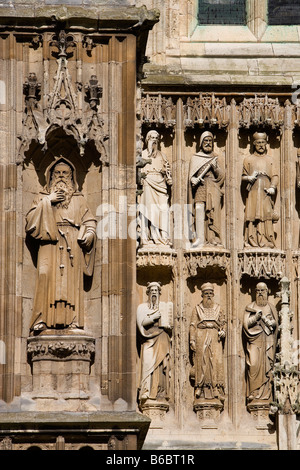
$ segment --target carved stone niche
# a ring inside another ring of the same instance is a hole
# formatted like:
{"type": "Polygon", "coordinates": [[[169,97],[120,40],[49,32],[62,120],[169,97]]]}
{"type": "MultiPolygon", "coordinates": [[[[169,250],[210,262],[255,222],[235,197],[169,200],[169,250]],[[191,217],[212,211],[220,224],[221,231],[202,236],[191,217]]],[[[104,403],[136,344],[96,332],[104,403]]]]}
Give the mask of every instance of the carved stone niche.
{"type": "Polygon", "coordinates": [[[71,332],[66,334],[63,329],[59,335],[59,330],[54,333],[48,332],[42,333],[38,336],[29,337],[27,340],[27,350],[28,360],[31,365],[32,371],[32,389],[31,398],[36,401],[37,409],[46,402],[49,404],[53,399],[53,405],[58,398],[65,401],[64,410],[66,405],[69,411],[75,410],[79,405],[89,411],[88,404],[84,405],[90,397],[90,389],[89,382],[91,366],[94,362],[95,346],[95,339],[83,333],[77,335],[71,332]]]}

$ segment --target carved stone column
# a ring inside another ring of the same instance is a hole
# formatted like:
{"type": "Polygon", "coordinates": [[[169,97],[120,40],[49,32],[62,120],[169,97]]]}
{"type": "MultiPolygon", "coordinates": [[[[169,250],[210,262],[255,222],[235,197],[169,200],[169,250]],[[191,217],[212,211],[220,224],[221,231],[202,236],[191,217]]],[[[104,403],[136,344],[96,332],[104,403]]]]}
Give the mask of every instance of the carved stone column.
{"type": "Polygon", "coordinates": [[[293,337],[293,313],[290,309],[290,281],[285,276],[281,281],[281,290],[279,294],[281,297],[281,309],[279,314],[280,320],[280,333],[279,350],[274,370],[274,401],[272,409],[273,413],[277,413],[277,421],[278,443],[279,450],[297,450],[297,427],[296,414],[299,413],[299,371],[295,362],[293,346],[294,346],[293,337]]]}

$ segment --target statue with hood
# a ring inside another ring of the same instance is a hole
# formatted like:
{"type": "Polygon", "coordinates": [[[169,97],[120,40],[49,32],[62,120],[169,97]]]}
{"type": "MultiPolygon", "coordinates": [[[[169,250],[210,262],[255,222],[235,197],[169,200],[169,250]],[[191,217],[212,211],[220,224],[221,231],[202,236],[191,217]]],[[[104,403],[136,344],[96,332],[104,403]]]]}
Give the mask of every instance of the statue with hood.
{"type": "Polygon", "coordinates": [[[189,167],[189,188],[188,193],[189,203],[192,207],[192,219],[191,228],[192,234],[190,237],[193,243],[193,247],[208,245],[222,245],[221,236],[221,210],[223,194],[222,188],[224,183],[225,176],[224,171],[218,161],[218,157],[214,151],[214,137],[211,132],[206,131],[202,133],[200,140],[200,151],[192,156],[189,167]]]}
{"type": "Polygon", "coordinates": [[[91,212],[84,197],[78,190],[75,168],[72,163],[63,157],[56,157],[45,172],[46,186],[32,206],[26,217],[26,232],[38,242],[37,275],[31,325],[31,330],[36,333],[48,329],[61,329],[71,327],[84,328],[83,309],[84,275],[92,276],[93,272],[96,241],[96,221],[91,212]]]}

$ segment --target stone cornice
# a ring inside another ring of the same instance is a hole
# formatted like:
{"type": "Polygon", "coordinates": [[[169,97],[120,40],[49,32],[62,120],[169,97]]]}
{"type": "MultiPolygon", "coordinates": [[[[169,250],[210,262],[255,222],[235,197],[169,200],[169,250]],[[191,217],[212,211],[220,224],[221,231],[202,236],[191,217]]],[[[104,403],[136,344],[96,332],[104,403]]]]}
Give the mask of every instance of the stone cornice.
{"type": "Polygon", "coordinates": [[[22,6],[6,7],[1,7],[0,12],[0,31],[12,29],[15,31],[32,30],[41,32],[48,29],[52,29],[63,25],[64,28],[85,30],[91,32],[100,30],[104,30],[110,32],[114,31],[139,33],[138,32],[149,30],[159,21],[159,12],[157,9],[149,10],[144,6],[139,8],[130,6],[114,8],[108,8],[103,6],[99,7],[91,5],[87,9],[80,6],[51,6],[33,7],[30,5],[22,4],[22,6]]]}

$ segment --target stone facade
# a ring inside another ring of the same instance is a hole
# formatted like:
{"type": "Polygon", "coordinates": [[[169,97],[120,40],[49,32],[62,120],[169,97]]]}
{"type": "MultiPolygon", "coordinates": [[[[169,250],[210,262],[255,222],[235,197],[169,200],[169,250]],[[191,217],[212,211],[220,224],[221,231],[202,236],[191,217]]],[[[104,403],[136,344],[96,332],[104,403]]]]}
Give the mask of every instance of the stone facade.
{"type": "Polygon", "coordinates": [[[99,449],[297,449],[298,393],[298,353],[300,306],[299,275],[299,192],[300,104],[298,100],[299,64],[299,25],[268,25],[268,1],[246,0],[246,25],[198,25],[197,0],[105,1],[15,0],[0,3],[0,206],[1,210],[0,331],[0,444],[3,449],[27,449],[35,445],[45,450],[90,448],[99,449]],[[62,159],[72,169],[74,188],[71,201],[84,198],[91,213],[87,223],[83,216],[70,216],[72,202],[64,208],[65,196],[46,185],[57,160],[62,159]],[[93,231],[93,268],[86,276],[78,277],[82,253],[92,255],[85,231],[93,231]],[[42,328],[31,318],[46,283],[50,298],[48,315],[40,306],[42,328]],[[28,216],[41,192],[40,220],[28,226],[28,216]],[[51,239],[50,221],[54,213],[56,235],[51,239]],[[76,295],[70,301],[76,278],[76,295]],[[68,243],[73,232],[75,242],[68,243]]]}

